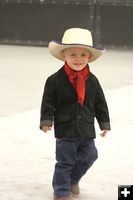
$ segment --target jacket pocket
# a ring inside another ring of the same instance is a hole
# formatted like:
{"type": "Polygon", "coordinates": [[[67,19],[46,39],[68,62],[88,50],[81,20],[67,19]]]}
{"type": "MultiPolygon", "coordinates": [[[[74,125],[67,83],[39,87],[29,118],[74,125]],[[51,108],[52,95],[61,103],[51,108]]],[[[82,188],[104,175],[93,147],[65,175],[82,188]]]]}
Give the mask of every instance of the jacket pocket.
{"type": "Polygon", "coordinates": [[[85,114],[85,120],[87,123],[94,124],[94,116],[90,114],[86,113],[85,114]]]}
{"type": "Polygon", "coordinates": [[[57,117],[56,115],[54,119],[55,123],[66,122],[72,120],[73,116],[72,118],[72,115],[58,115],[57,117]]]}

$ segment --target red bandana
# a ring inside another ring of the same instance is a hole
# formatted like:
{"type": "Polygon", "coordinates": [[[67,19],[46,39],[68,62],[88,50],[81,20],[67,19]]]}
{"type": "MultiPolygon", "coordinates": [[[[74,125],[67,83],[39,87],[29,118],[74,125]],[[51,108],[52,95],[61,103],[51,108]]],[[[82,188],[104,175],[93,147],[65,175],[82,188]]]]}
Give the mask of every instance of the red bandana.
{"type": "Polygon", "coordinates": [[[78,98],[78,103],[79,101],[81,105],[83,105],[85,96],[85,80],[89,77],[90,73],[89,66],[87,65],[80,71],[75,71],[70,68],[67,63],[65,63],[64,68],[65,71],[68,76],[70,81],[76,90],[78,98]]]}

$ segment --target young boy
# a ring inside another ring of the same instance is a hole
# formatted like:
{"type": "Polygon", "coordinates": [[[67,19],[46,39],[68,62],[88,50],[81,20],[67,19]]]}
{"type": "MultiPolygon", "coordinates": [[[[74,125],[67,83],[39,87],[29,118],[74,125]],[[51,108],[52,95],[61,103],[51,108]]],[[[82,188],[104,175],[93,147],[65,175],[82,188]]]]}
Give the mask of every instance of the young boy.
{"type": "Polygon", "coordinates": [[[56,158],[57,162],[55,166],[55,170],[53,178],[54,200],[72,200],[72,196],[80,194],[79,186],[79,182],[83,176],[92,165],[98,156],[94,141],[95,136],[94,118],[96,118],[102,131],[100,136],[105,137],[110,129],[110,122],[107,104],[101,87],[98,80],[90,71],[88,63],[94,61],[104,53],[104,50],[93,47],[91,34],[89,30],[78,28],[72,28],[65,31],[61,43],[52,40],[49,44],[49,48],[52,55],[60,60],[64,61],[64,66],[47,79],[42,100],[40,127],[45,133],[50,130],[54,120],[54,126],[56,142],[56,158]]]}

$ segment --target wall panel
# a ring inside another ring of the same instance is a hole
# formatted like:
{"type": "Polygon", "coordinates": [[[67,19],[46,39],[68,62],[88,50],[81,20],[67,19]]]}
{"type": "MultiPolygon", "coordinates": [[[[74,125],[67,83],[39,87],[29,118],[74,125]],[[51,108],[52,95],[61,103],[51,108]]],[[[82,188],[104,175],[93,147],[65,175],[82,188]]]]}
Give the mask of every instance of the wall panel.
{"type": "Polygon", "coordinates": [[[95,30],[95,42],[99,47],[104,46],[112,47],[113,48],[117,47],[128,48],[132,48],[133,46],[133,1],[120,1],[114,0],[116,1],[102,0],[104,1],[98,0],[96,6],[96,11],[95,30]]]}
{"type": "Polygon", "coordinates": [[[32,1],[20,1],[22,0],[17,1],[4,1],[0,3],[0,43],[31,44],[42,45],[46,45],[50,40],[55,39],[60,40],[65,29],[72,27],[78,27],[90,29],[93,33],[94,7],[94,1],[88,1],[84,0],[80,1],[65,1],[61,0],[55,1],[36,1],[38,0],[32,1]]]}
{"type": "Polygon", "coordinates": [[[53,39],[60,40],[65,29],[73,27],[78,27],[90,29],[93,35],[94,40],[94,44],[100,47],[109,47],[114,48],[118,47],[127,48],[133,48],[133,0],[0,0],[0,44],[15,44],[38,45],[47,45],[49,41],[53,39]]]}

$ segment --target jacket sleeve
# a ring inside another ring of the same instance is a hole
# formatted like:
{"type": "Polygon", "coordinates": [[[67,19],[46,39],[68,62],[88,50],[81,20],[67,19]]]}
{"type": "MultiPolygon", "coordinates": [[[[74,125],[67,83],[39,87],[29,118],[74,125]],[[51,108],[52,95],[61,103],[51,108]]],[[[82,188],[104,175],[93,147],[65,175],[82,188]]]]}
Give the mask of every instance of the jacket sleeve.
{"type": "Polygon", "coordinates": [[[42,126],[46,125],[47,126],[52,126],[53,122],[54,113],[55,109],[55,81],[54,76],[50,76],[46,81],[44,89],[43,97],[42,98],[40,120],[40,129],[42,129],[42,126]]]}
{"type": "Polygon", "coordinates": [[[110,121],[108,108],[106,100],[102,89],[99,83],[99,80],[98,82],[96,95],[94,108],[95,110],[95,115],[98,122],[99,126],[101,130],[106,129],[110,130],[111,129],[110,125],[110,121]]]}

